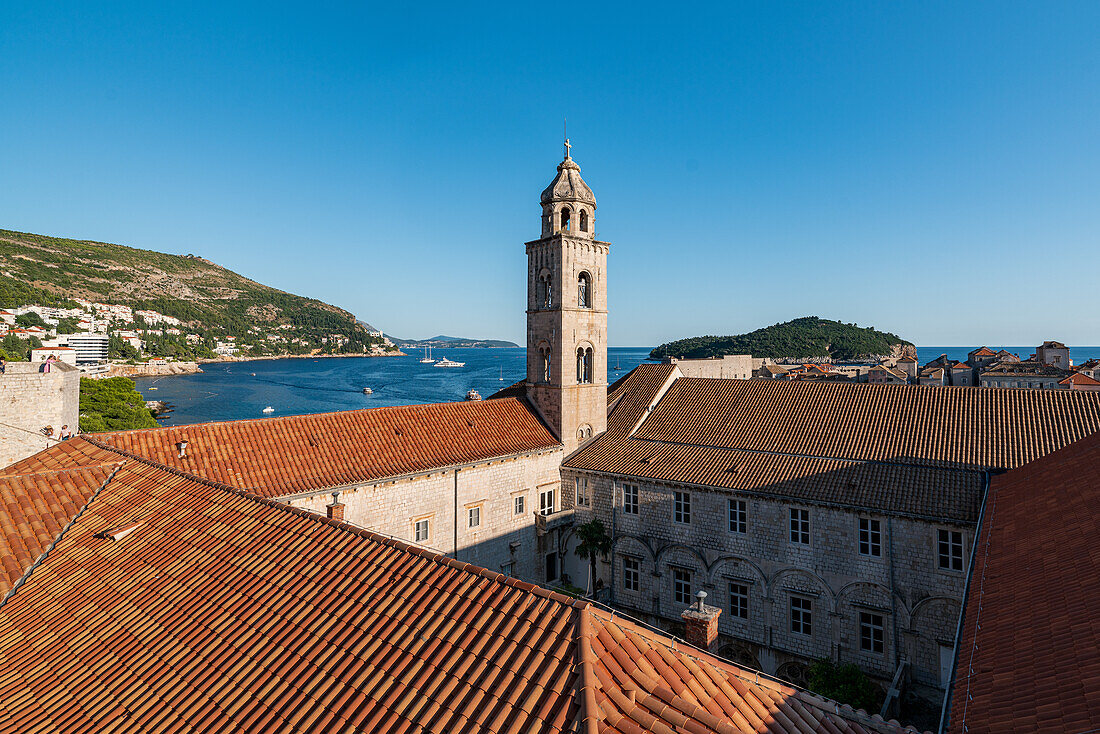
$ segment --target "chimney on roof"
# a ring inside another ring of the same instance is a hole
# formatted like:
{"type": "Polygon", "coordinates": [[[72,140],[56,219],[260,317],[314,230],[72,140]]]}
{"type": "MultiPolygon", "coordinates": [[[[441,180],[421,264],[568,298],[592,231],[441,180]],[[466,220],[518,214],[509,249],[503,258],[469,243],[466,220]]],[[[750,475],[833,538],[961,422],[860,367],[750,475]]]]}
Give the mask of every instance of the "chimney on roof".
{"type": "Polygon", "coordinates": [[[176,444],[178,451],[178,458],[186,458],[187,455],[186,452],[188,446],[188,442],[185,438],[176,444]]]}
{"type": "Polygon", "coordinates": [[[335,490],[332,494],[333,499],[332,503],[326,506],[326,513],[328,518],[341,521],[344,519],[344,504],[339,502],[339,492],[335,490]]]}
{"type": "Polygon", "coordinates": [[[701,590],[696,593],[697,603],[682,612],[681,616],[685,624],[685,637],[687,642],[701,649],[708,650],[713,646],[717,639],[718,631],[718,622],[721,612],[721,608],[705,605],[706,592],[701,590]]]}

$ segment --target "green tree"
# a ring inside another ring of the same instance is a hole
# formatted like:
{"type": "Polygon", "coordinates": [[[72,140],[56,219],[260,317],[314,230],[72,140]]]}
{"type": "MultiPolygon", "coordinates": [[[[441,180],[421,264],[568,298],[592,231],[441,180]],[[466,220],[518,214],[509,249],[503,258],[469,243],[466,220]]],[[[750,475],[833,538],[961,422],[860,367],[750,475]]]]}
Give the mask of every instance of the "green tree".
{"type": "Polygon", "coordinates": [[[73,317],[59,319],[56,328],[57,334],[72,334],[80,331],[79,320],[73,317]]]}
{"type": "Polygon", "coordinates": [[[108,350],[110,359],[118,359],[135,360],[140,358],[140,351],[119,336],[112,335],[109,337],[108,350]]]}
{"type": "Polygon", "coordinates": [[[49,328],[47,323],[41,317],[38,313],[32,312],[28,312],[17,316],[15,320],[17,325],[24,328],[35,327],[39,327],[45,329],[49,328]]]}
{"type": "Polygon", "coordinates": [[[137,390],[133,381],[123,376],[99,380],[81,378],[79,407],[80,413],[80,430],[85,433],[158,427],[150,409],[145,407],[145,400],[137,390]]]}
{"type": "Polygon", "coordinates": [[[595,567],[597,557],[605,557],[610,553],[612,546],[612,540],[601,521],[596,518],[589,522],[577,527],[576,532],[579,542],[574,552],[578,557],[589,560],[589,571],[587,587],[587,592],[590,597],[593,592],[592,588],[595,577],[595,567]]]}
{"type": "Polygon", "coordinates": [[[9,361],[29,361],[31,350],[42,346],[41,341],[36,337],[32,336],[28,339],[23,339],[13,334],[9,334],[0,341],[0,347],[8,356],[5,358],[9,361]]]}
{"type": "Polygon", "coordinates": [[[867,675],[854,664],[850,663],[838,665],[829,659],[821,659],[812,664],[808,671],[807,687],[820,695],[871,713],[877,713],[884,697],[881,691],[874,685],[867,675]]]}

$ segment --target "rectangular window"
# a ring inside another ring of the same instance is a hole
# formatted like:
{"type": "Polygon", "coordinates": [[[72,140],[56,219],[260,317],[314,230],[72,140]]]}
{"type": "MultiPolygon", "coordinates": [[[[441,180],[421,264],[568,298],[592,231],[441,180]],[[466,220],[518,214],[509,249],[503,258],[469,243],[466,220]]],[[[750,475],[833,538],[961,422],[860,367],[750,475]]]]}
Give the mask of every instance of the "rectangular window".
{"type": "Polygon", "coordinates": [[[938,567],[944,570],[963,571],[963,543],[962,532],[944,529],[938,529],[938,567]]]}
{"type": "Polygon", "coordinates": [[[690,524],[691,520],[691,497],[689,492],[683,491],[674,491],[673,495],[674,505],[674,521],[683,524],[690,524]]]}
{"type": "Polygon", "coordinates": [[[867,518],[860,517],[859,520],[859,540],[858,542],[859,554],[869,556],[880,557],[882,553],[881,536],[881,521],[877,519],[867,518]]]}
{"type": "Polygon", "coordinates": [[[623,513],[636,515],[639,514],[639,489],[637,485],[629,484],[622,484],[623,496],[623,513]]]}
{"type": "Polygon", "coordinates": [[[468,528],[476,528],[480,526],[481,513],[480,512],[481,508],[479,507],[472,507],[468,508],[468,528]]]}
{"type": "Polygon", "coordinates": [[[810,531],[809,510],[804,509],[790,508],[790,542],[800,544],[810,545],[810,531]]]}
{"type": "Polygon", "coordinates": [[[508,576],[514,576],[515,562],[509,562],[501,565],[501,572],[508,576]]]}
{"type": "Polygon", "coordinates": [[[692,603],[692,572],[685,569],[673,569],[673,599],[676,604],[683,605],[688,605],[692,603]]]}
{"type": "Polygon", "coordinates": [[[808,636],[812,636],[812,600],[800,597],[792,596],[790,600],[790,614],[791,632],[808,636]]]}
{"type": "Polygon", "coordinates": [[[638,559],[623,557],[623,586],[624,590],[636,592],[640,590],[640,562],[638,559]]]}
{"type": "Polygon", "coordinates": [[[576,484],[576,507],[590,507],[590,498],[588,480],[587,478],[578,478],[575,480],[576,484]]]}
{"type": "Polygon", "coordinates": [[[544,490],[540,490],[539,494],[540,498],[540,506],[539,510],[540,514],[545,515],[553,514],[555,510],[554,505],[554,490],[552,487],[544,490]]]}
{"type": "Polygon", "coordinates": [[[880,654],[884,652],[884,624],[882,615],[866,612],[860,612],[860,647],[862,651],[880,654]]]}
{"type": "Polygon", "coordinates": [[[419,543],[427,542],[429,538],[429,519],[425,518],[426,519],[417,520],[414,525],[414,540],[419,543]]]}
{"type": "Polygon", "coordinates": [[[738,499],[728,499],[729,525],[729,531],[733,533],[743,534],[747,534],[747,501],[738,499]]]}
{"type": "Polygon", "coordinates": [[[524,514],[525,510],[525,496],[522,495],[514,497],[514,515],[520,515],[524,514]]]}
{"type": "Polygon", "coordinates": [[[555,552],[551,552],[545,556],[545,565],[546,581],[551,582],[557,580],[558,576],[558,554],[555,552]]]}
{"type": "Polygon", "coordinates": [[[747,585],[738,583],[729,583],[730,609],[730,616],[734,618],[748,619],[749,613],[749,590],[747,585]]]}

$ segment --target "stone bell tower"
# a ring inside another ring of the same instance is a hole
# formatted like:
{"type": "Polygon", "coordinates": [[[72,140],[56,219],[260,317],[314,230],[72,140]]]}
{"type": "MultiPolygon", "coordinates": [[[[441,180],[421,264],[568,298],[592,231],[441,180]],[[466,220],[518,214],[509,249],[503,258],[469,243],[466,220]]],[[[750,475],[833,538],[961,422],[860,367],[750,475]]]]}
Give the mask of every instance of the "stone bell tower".
{"type": "Polygon", "coordinates": [[[527,394],[563,443],[567,454],[606,429],[607,399],[607,289],[606,266],[610,244],[594,239],[595,198],[570,155],[571,144],[566,138],[564,160],[557,166],[557,175],[541,195],[541,239],[525,243],[528,257],[527,349],[527,394]]]}

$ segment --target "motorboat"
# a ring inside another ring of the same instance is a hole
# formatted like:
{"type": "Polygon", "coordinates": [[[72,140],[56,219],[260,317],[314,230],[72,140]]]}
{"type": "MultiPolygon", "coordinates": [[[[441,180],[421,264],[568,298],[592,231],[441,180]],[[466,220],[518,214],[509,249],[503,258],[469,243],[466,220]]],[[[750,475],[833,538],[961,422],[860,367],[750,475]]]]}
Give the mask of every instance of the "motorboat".
{"type": "Polygon", "coordinates": [[[362,390],[363,393],[368,395],[373,394],[373,392],[372,388],[368,387],[364,387],[362,390]]]}
{"type": "Polygon", "coordinates": [[[432,364],[437,363],[435,359],[431,358],[431,349],[430,345],[425,348],[424,356],[418,361],[422,364],[432,364]]]}
{"type": "Polygon", "coordinates": [[[473,389],[472,389],[467,392],[465,399],[468,401],[479,401],[483,399],[479,392],[473,389]]]}
{"type": "Polygon", "coordinates": [[[459,368],[464,366],[466,364],[463,362],[459,362],[450,360],[443,356],[435,365],[436,367],[451,368],[459,368]]]}
{"type": "Polygon", "coordinates": [[[269,414],[275,412],[275,409],[271,406],[266,406],[262,411],[262,413],[269,414]]]}

